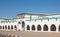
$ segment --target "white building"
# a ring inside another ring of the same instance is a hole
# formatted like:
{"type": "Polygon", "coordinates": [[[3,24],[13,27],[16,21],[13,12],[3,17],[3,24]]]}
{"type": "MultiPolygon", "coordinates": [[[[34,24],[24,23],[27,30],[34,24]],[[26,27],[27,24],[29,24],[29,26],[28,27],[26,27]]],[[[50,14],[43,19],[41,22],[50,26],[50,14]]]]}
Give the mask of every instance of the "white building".
{"type": "Polygon", "coordinates": [[[21,30],[30,31],[43,32],[59,32],[60,30],[60,15],[59,14],[55,15],[49,15],[37,14],[24,13],[20,14],[17,14],[17,17],[14,19],[7,19],[1,18],[0,21],[0,30],[20,30],[23,31],[21,30]]]}

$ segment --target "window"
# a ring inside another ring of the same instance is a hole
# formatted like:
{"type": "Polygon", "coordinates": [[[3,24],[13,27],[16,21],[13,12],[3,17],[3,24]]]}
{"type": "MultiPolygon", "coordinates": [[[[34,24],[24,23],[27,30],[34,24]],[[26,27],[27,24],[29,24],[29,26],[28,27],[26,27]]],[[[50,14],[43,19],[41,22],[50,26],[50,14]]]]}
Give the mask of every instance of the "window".
{"type": "Polygon", "coordinates": [[[13,26],[11,24],[11,29],[13,29],[13,26]]]}
{"type": "Polygon", "coordinates": [[[53,23],[51,26],[51,31],[56,31],[56,27],[53,23]]]}
{"type": "Polygon", "coordinates": [[[5,29],[7,29],[7,26],[5,26],[5,29]]]}
{"type": "Polygon", "coordinates": [[[8,29],[10,29],[10,26],[8,26],[8,29]]]}
{"type": "Polygon", "coordinates": [[[2,26],[0,26],[0,29],[2,29],[2,26]]]}
{"type": "Polygon", "coordinates": [[[27,30],[30,30],[30,26],[28,24],[27,26],[27,30]]]}
{"type": "Polygon", "coordinates": [[[32,30],[35,30],[35,26],[33,24],[32,26],[32,30]]]}
{"type": "Polygon", "coordinates": [[[37,27],[38,32],[39,31],[41,30],[41,26],[39,24],[37,27]]]}
{"type": "Polygon", "coordinates": [[[48,31],[48,26],[45,24],[43,28],[44,31],[48,31]]]}

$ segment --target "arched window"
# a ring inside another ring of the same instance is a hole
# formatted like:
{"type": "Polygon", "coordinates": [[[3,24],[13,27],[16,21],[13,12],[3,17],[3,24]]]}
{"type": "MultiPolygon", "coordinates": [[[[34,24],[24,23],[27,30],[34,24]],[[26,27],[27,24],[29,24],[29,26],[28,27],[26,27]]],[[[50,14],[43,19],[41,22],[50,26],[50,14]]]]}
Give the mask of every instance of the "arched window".
{"type": "Polygon", "coordinates": [[[0,29],[2,29],[2,26],[0,26],[0,29]]]}
{"type": "Polygon", "coordinates": [[[25,26],[25,22],[23,20],[22,22],[22,28],[26,27],[25,26]]]}
{"type": "Polygon", "coordinates": [[[16,24],[14,27],[15,31],[17,28],[16,24]]]}
{"type": "Polygon", "coordinates": [[[35,30],[35,26],[33,24],[32,26],[32,30],[35,30]]]}
{"type": "Polygon", "coordinates": [[[7,29],[7,26],[5,26],[5,29],[7,29]]]}
{"type": "Polygon", "coordinates": [[[3,28],[4,30],[4,25],[3,28]]]}
{"type": "Polygon", "coordinates": [[[21,22],[18,22],[18,24],[21,24],[21,22]]]}
{"type": "Polygon", "coordinates": [[[13,26],[11,24],[11,29],[13,29],[13,26]]]}
{"type": "Polygon", "coordinates": [[[14,28],[17,28],[15,24],[14,28]]]}
{"type": "Polygon", "coordinates": [[[30,26],[28,24],[27,26],[27,30],[30,30],[30,26]]]}
{"type": "Polygon", "coordinates": [[[8,29],[10,29],[10,26],[8,26],[8,29]]]}
{"type": "Polygon", "coordinates": [[[39,24],[37,27],[38,32],[39,31],[41,30],[41,26],[39,24]]]}
{"type": "Polygon", "coordinates": [[[60,30],[60,24],[59,26],[59,32],[60,30]]]}
{"type": "Polygon", "coordinates": [[[44,31],[48,31],[48,26],[45,24],[43,28],[44,31]]]}
{"type": "Polygon", "coordinates": [[[56,27],[53,23],[51,26],[51,31],[56,31],[56,27]]]}

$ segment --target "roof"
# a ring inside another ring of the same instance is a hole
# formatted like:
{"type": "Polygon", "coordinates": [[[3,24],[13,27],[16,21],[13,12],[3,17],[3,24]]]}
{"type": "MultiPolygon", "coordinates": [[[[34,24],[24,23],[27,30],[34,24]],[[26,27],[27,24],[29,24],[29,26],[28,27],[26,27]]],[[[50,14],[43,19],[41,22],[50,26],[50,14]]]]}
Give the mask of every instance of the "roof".
{"type": "Polygon", "coordinates": [[[13,20],[17,18],[0,18],[0,19],[5,20],[13,20]]]}
{"type": "Polygon", "coordinates": [[[40,14],[30,13],[19,13],[21,14],[17,14],[17,16],[22,15],[35,15],[44,16],[48,16],[44,14],[40,14]]]}

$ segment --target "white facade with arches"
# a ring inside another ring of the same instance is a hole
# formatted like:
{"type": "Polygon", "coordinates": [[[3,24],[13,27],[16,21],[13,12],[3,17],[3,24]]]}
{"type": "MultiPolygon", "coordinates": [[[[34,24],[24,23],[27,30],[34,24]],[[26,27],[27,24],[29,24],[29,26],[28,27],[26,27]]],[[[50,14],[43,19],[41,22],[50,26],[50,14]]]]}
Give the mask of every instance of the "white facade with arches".
{"type": "Polygon", "coordinates": [[[48,20],[44,20],[44,18],[41,22],[41,20],[31,21],[27,21],[25,25],[26,25],[25,28],[26,31],[33,31],[32,29],[32,25],[36,26],[35,27],[35,30],[34,31],[46,32],[48,31],[49,32],[53,32],[54,31],[59,32],[60,30],[59,26],[60,24],[60,19],[55,20],[57,19],[51,20],[51,18],[48,22],[48,20]],[[37,30],[37,26],[40,25],[41,27],[41,29],[39,30],[37,30]],[[27,30],[27,25],[29,25],[30,29],[31,30],[27,30]],[[47,26],[45,30],[44,27],[44,26],[47,26]],[[53,28],[50,27],[53,26],[53,28]]]}
{"type": "Polygon", "coordinates": [[[16,18],[12,19],[7,19],[1,18],[0,21],[0,30],[6,30],[10,31],[11,30],[16,31],[14,30],[19,31],[24,31],[22,30],[27,31],[42,32],[60,32],[60,15],[49,15],[37,14],[33,14],[25,13],[21,13],[23,14],[18,14],[16,18]]]}

